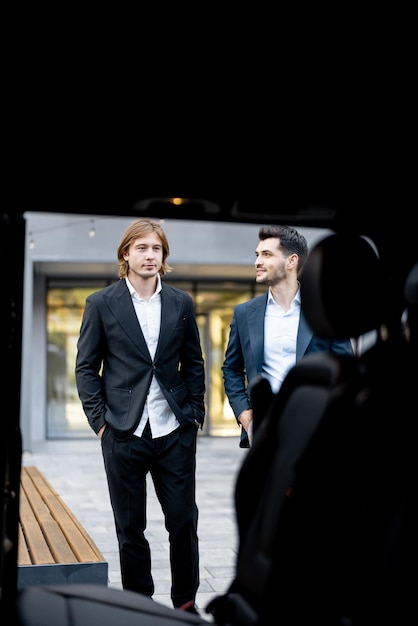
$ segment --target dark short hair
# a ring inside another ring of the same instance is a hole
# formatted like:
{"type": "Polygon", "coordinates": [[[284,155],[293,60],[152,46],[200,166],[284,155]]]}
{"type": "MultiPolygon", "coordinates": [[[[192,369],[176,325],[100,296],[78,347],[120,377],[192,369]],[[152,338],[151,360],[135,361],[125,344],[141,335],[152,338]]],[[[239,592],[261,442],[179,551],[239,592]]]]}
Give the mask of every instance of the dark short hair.
{"type": "Polygon", "coordinates": [[[289,256],[291,254],[298,254],[298,272],[300,271],[308,255],[308,244],[306,238],[294,228],[286,225],[272,225],[270,226],[262,226],[259,230],[259,240],[262,241],[269,238],[279,238],[279,248],[285,256],[289,256]]]}

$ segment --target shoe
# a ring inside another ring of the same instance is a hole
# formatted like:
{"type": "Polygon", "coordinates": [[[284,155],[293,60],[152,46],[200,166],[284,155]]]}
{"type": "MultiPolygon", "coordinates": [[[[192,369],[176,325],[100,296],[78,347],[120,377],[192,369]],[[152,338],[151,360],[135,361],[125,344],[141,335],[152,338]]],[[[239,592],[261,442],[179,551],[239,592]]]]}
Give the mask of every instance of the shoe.
{"type": "Polygon", "coordinates": [[[193,600],[187,602],[180,606],[176,607],[177,610],[180,610],[189,613],[193,614],[200,615],[200,614],[193,600]]]}

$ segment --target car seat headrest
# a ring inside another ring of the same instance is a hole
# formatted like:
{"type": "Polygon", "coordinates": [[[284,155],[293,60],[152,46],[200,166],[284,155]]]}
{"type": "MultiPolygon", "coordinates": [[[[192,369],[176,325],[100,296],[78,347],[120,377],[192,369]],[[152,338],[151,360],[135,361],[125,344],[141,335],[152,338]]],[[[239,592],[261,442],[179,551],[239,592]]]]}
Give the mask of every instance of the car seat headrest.
{"type": "Polygon", "coordinates": [[[313,332],[318,336],[329,340],[348,338],[356,339],[367,332],[378,329],[384,320],[384,284],[382,263],[371,244],[363,237],[357,235],[337,233],[326,237],[314,246],[310,252],[300,273],[301,290],[304,315],[313,332]]]}

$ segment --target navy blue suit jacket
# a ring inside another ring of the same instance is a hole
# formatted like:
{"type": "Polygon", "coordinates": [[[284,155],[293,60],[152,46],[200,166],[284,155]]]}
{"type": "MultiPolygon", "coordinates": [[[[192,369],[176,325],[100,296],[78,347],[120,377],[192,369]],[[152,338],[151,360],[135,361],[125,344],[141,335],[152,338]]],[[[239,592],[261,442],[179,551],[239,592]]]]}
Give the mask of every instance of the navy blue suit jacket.
{"type": "MultiPolygon", "coordinates": [[[[250,384],[257,376],[261,375],[264,352],[264,320],[268,297],[268,291],[262,295],[240,304],[235,307],[230,329],[229,339],[222,368],[225,392],[234,414],[237,420],[242,411],[251,408],[251,401],[248,390],[250,384]]],[[[306,321],[301,310],[297,338],[296,361],[300,360],[304,355],[312,352],[325,351],[341,355],[354,353],[350,339],[330,341],[315,336],[306,321]]],[[[240,445],[242,447],[249,447],[247,432],[242,427],[240,445]]]]}

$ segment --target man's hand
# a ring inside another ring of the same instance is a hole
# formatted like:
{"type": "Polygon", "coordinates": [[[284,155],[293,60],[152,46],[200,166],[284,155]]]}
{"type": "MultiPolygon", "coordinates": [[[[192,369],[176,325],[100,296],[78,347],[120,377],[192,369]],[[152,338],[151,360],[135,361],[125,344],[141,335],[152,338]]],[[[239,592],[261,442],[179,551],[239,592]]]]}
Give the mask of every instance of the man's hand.
{"type": "Polygon", "coordinates": [[[253,418],[253,410],[251,409],[247,409],[240,414],[239,418],[239,422],[243,427],[248,434],[248,432],[250,423],[252,422],[253,418]]]}

